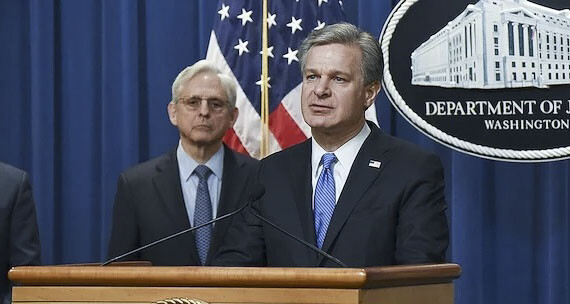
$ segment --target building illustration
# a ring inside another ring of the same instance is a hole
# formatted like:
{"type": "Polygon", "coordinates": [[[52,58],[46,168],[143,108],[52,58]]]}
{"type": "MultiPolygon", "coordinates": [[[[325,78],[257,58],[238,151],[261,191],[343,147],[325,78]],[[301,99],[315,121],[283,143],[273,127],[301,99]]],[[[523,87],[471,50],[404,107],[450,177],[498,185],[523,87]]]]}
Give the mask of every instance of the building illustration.
{"type": "Polygon", "coordinates": [[[467,88],[490,89],[532,87],[546,88],[552,85],[570,84],[570,9],[557,10],[536,4],[526,0],[481,0],[475,4],[468,5],[464,11],[411,53],[412,85],[435,86],[453,88],[467,88]]]}

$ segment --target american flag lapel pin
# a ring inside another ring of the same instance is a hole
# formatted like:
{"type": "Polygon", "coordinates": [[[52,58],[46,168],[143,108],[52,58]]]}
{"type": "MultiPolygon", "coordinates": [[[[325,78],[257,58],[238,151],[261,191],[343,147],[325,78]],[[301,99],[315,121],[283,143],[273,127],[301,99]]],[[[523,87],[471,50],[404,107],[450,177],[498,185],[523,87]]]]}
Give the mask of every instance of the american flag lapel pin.
{"type": "Polygon", "coordinates": [[[381,164],[381,161],[374,160],[370,160],[369,165],[369,167],[378,168],[380,168],[381,164]]]}

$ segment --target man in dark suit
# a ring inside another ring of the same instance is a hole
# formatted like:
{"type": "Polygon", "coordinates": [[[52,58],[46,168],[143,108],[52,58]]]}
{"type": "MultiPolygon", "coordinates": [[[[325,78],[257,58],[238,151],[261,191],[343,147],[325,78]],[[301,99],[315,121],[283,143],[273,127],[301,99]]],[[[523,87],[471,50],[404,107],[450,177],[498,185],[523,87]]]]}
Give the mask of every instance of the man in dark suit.
{"type": "Polygon", "coordinates": [[[32,192],[28,176],[25,172],[3,163],[0,163],[0,268],[0,304],[6,304],[11,303],[11,285],[7,277],[7,272],[11,267],[25,265],[40,265],[40,244],[36,213],[32,192]]]}
{"type": "MultiPolygon", "coordinates": [[[[402,140],[386,135],[375,124],[365,121],[365,110],[372,105],[379,91],[382,74],[381,50],[377,41],[369,34],[349,24],[344,23],[329,26],[311,33],[299,48],[301,69],[303,76],[301,106],[304,119],[312,129],[312,138],[298,145],[263,159],[259,166],[258,180],[266,187],[265,195],[252,210],[298,237],[313,244],[352,267],[443,262],[448,244],[448,229],[445,210],[443,169],[438,157],[402,140]]],[[[226,243],[215,260],[216,265],[287,266],[339,266],[247,213],[243,214],[230,230],[226,243]]]]}
{"type": "MultiPolygon", "coordinates": [[[[257,161],[233,151],[221,143],[226,130],[232,127],[238,116],[238,110],[235,106],[236,96],[236,85],[233,79],[223,74],[210,62],[202,60],[187,68],[178,75],[172,86],[172,100],[168,106],[168,113],[172,124],[179,129],[180,139],[177,149],[127,170],[120,175],[115,200],[112,231],[109,246],[109,257],[113,257],[177,232],[202,223],[235,210],[247,200],[249,183],[254,177],[257,161]]],[[[217,250],[232,220],[229,218],[216,223],[167,241],[126,258],[126,260],[148,260],[154,265],[208,265],[212,256],[217,250]]]]}

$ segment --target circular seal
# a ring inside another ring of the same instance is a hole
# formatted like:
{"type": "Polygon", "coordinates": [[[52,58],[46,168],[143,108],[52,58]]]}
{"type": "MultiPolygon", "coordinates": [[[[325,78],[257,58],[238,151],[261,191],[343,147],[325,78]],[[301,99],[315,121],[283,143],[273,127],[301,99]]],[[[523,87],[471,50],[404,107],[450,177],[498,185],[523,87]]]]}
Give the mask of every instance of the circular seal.
{"type": "Polygon", "coordinates": [[[401,0],[385,22],[380,38],[384,62],[383,85],[392,104],[415,127],[435,140],[456,150],[481,157],[498,160],[522,162],[552,161],[570,157],[570,11],[568,1],[488,0],[470,1],[464,0],[401,0]]]}

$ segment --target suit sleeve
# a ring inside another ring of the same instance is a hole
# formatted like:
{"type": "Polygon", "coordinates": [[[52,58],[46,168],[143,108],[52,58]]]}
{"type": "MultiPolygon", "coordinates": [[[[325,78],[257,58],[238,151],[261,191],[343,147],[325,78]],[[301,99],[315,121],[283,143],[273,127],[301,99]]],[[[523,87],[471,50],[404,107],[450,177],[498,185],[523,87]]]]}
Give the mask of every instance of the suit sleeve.
{"type": "Polygon", "coordinates": [[[12,213],[10,227],[10,259],[9,263],[11,266],[28,265],[40,265],[40,260],[41,256],[40,247],[39,232],[37,222],[35,206],[32,194],[31,186],[27,174],[23,173],[19,182],[17,194],[15,198],[15,204],[12,213]]]}
{"type": "MultiPolygon", "coordinates": [[[[136,219],[136,211],[134,207],[133,198],[129,184],[124,174],[121,174],[118,182],[113,210],[112,223],[112,227],[108,251],[108,257],[109,259],[117,256],[139,247],[138,226],[136,219]]],[[[139,256],[135,253],[134,255],[127,257],[126,260],[136,260],[139,256]]]]}
{"type": "Polygon", "coordinates": [[[449,240],[449,234],[446,213],[447,206],[444,196],[444,182],[443,169],[439,158],[434,155],[430,155],[421,162],[416,172],[412,172],[400,206],[397,231],[395,259],[397,264],[412,264],[444,262],[449,240]]]}

